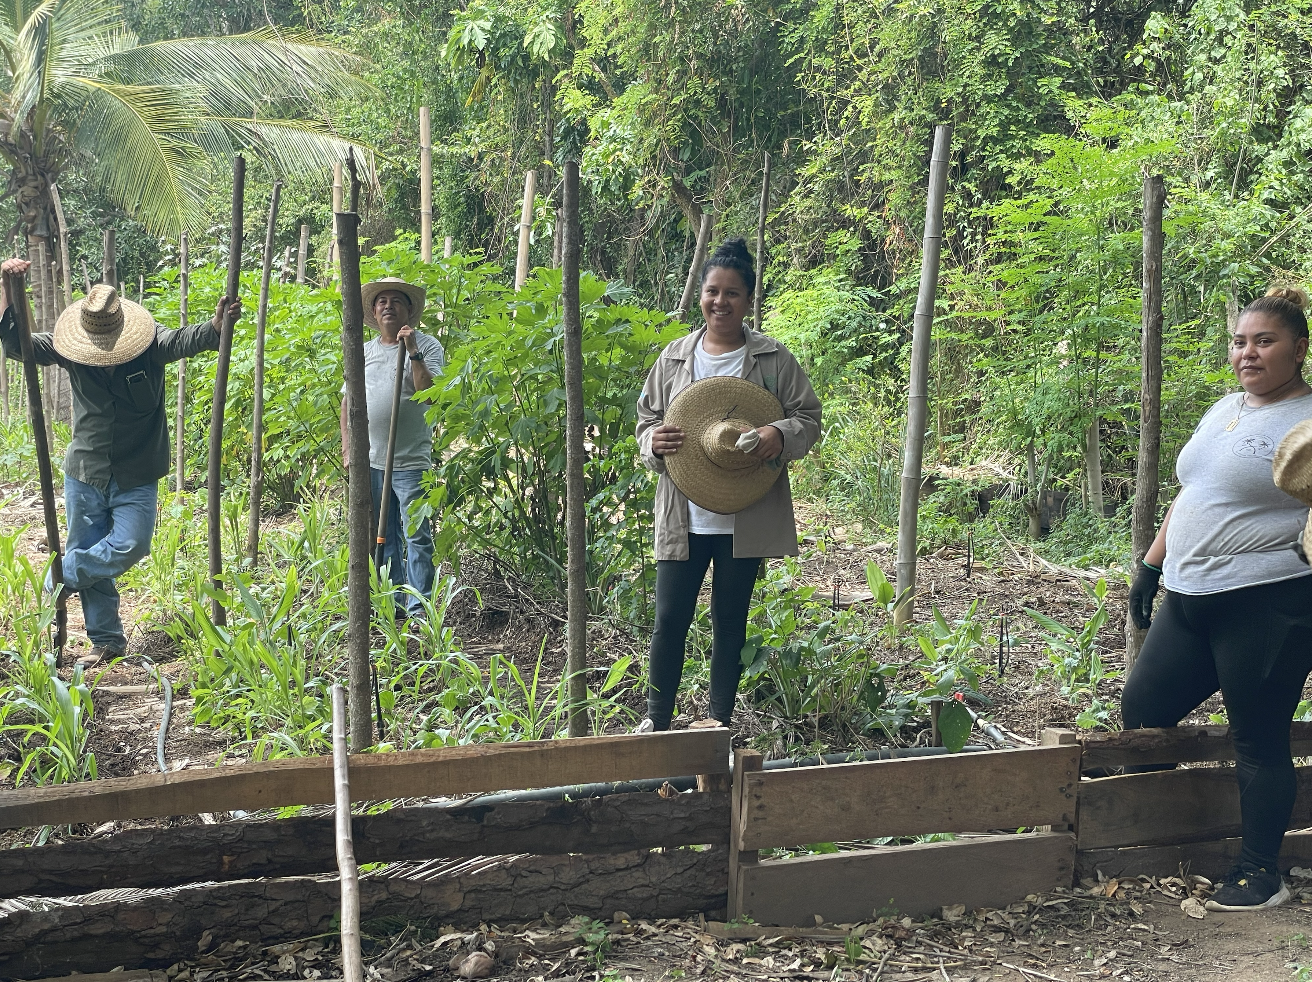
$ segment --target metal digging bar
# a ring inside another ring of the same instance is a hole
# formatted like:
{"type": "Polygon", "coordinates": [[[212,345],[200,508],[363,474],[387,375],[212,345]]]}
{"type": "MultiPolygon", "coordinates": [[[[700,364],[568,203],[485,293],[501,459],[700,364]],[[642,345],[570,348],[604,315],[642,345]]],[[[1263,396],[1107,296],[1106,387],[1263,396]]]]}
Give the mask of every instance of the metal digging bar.
{"type": "Polygon", "coordinates": [[[56,614],[54,641],[56,668],[62,667],[62,653],[67,640],[67,614],[63,572],[63,557],[56,508],[50,452],[40,387],[40,378],[35,359],[31,327],[33,318],[24,274],[5,273],[5,285],[19,339],[38,463],[40,487],[44,510],[47,543],[51,558],[50,579],[55,596],[56,614]]]}

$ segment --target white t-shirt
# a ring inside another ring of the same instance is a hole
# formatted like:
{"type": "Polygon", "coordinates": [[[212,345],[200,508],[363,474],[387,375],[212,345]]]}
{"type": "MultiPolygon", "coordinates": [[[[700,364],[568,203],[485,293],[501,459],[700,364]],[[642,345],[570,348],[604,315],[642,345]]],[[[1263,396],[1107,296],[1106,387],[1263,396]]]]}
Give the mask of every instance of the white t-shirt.
{"type": "MultiPolygon", "coordinates": [[[[386,464],[386,451],[390,426],[398,355],[396,344],[387,346],[376,335],[364,344],[365,368],[365,381],[370,442],[370,467],[384,471],[386,464]]],[[[414,401],[415,390],[411,360],[407,354],[403,370],[404,374],[393,469],[399,471],[426,470],[432,466],[432,428],[426,420],[427,405],[414,401]]],[[[445,351],[437,339],[420,332],[415,332],[416,343],[431,374],[438,377],[445,364],[445,351]]]]}
{"type": "MultiPolygon", "coordinates": [[[[693,381],[719,376],[742,377],[745,365],[746,343],[734,350],[720,355],[709,354],[704,350],[704,339],[695,347],[693,381]]],[[[724,515],[709,511],[689,501],[690,532],[703,535],[734,534],[734,514],[724,515]]]]}

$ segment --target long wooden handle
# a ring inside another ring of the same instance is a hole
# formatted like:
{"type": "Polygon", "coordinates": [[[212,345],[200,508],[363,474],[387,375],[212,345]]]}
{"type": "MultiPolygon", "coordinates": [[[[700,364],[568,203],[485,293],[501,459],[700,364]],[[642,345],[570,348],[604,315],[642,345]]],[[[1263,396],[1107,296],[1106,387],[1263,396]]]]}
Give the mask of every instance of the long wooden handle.
{"type": "Polygon", "coordinates": [[[378,525],[376,530],[375,555],[375,565],[381,574],[383,568],[387,522],[389,517],[391,492],[399,414],[404,380],[403,372],[405,363],[406,345],[398,339],[398,351],[391,415],[386,453],[384,475],[380,497],[378,525]]]}
{"type": "Polygon", "coordinates": [[[4,275],[6,294],[10,302],[19,339],[38,463],[39,476],[44,512],[47,543],[51,557],[51,578],[56,594],[56,620],[54,640],[56,667],[62,667],[62,651],[67,639],[66,593],[61,588],[63,584],[62,552],[56,507],[50,451],[40,387],[40,378],[35,358],[31,328],[33,317],[27,292],[25,274],[9,272],[4,275]]]}

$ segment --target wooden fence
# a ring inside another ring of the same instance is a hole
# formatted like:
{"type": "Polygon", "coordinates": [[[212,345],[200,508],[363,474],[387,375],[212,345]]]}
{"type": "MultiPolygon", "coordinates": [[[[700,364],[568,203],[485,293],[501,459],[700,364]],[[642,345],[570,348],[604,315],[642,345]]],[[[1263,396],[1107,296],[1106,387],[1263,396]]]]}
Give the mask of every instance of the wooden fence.
{"type": "MultiPolygon", "coordinates": [[[[765,770],[759,753],[739,750],[729,792],[729,737],[724,729],[457,748],[357,757],[351,761],[353,796],[364,801],[696,775],[701,792],[668,796],[639,791],[573,800],[474,799],[454,804],[397,807],[353,818],[357,857],[363,863],[422,863],[421,867],[394,867],[362,880],[364,916],[455,923],[532,920],[546,912],[606,917],[621,909],[635,916],[725,915],[775,925],[857,922],[888,912],[920,917],[943,906],[996,907],[1094,875],[1175,874],[1182,864],[1213,877],[1238,855],[1238,796],[1233,767],[1234,747],[1224,726],[1104,734],[1049,730],[1037,748],[765,770]],[[1103,777],[1109,769],[1199,762],[1209,765],[1103,777]],[[787,850],[816,843],[839,843],[839,852],[788,857],[787,850]],[[950,840],[880,845],[877,840],[924,836],[951,832],[950,840]]],[[[0,913],[0,979],[101,971],[114,966],[156,968],[194,953],[202,936],[267,943],[329,931],[338,903],[334,855],[331,816],[306,816],[144,828],[38,847],[0,851],[0,911],[15,897],[81,897],[0,913]],[[124,888],[154,890],[127,896],[86,894],[124,888]]],[[[116,822],[127,819],[323,803],[332,795],[326,759],[243,765],[0,793],[0,827],[116,822]]],[[[1292,829],[1312,827],[1312,767],[1301,767],[1292,829]]],[[[1281,865],[1312,865],[1312,831],[1287,835],[1281,865]]],[[[1312,756],[1312,724],[1293,724],[1294,754],[1312,756]]]]}

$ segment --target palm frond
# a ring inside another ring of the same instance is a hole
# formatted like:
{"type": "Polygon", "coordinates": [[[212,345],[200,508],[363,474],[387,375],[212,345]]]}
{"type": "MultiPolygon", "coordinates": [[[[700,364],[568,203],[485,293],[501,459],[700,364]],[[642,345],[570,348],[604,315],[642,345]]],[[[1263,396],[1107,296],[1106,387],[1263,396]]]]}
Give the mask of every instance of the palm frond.
{"type": "Polygon", "coordinates": [[[368,174],[372,174],[372,150],[334,134],[325,124],[314,121],[287,119],[257,119],[212,116],[204,121],[219,132],[211,131],[201,143],[215,156],[227,156],[235,147],[267,164],[275,174],[289,176],[320,173],[346,157],[349,150],[353,148],[368,174]]]}
{"type": "Polygon", "coordinates": [[[60,96],[67,101],[78,88],[86,95],[72,135],[76,146],[90,157],[102,187],[114,201],[154,232],[163,233],[198,228],[203,218],[203,202],[209,186],[210,161],[196,141],[205,124],[195,110],[195,92],[186,88],[162,86],[125,86],[87,76],[65,79],[60,96]]]}
{"type": "Polygon", "coordinates": [[[207,104],[216,115],[257,116],[269,106],[291,104],[310,109],[322,109],[328,99],[377,94],[360,76],[368,61],[325,44],[307,34],[263,30],[229,37],[179,39],[140,45],[105,58],[101,63],[102,71],[118,80],[134,84],[153,84],[184,80],[207,88],[207,104]]]}

